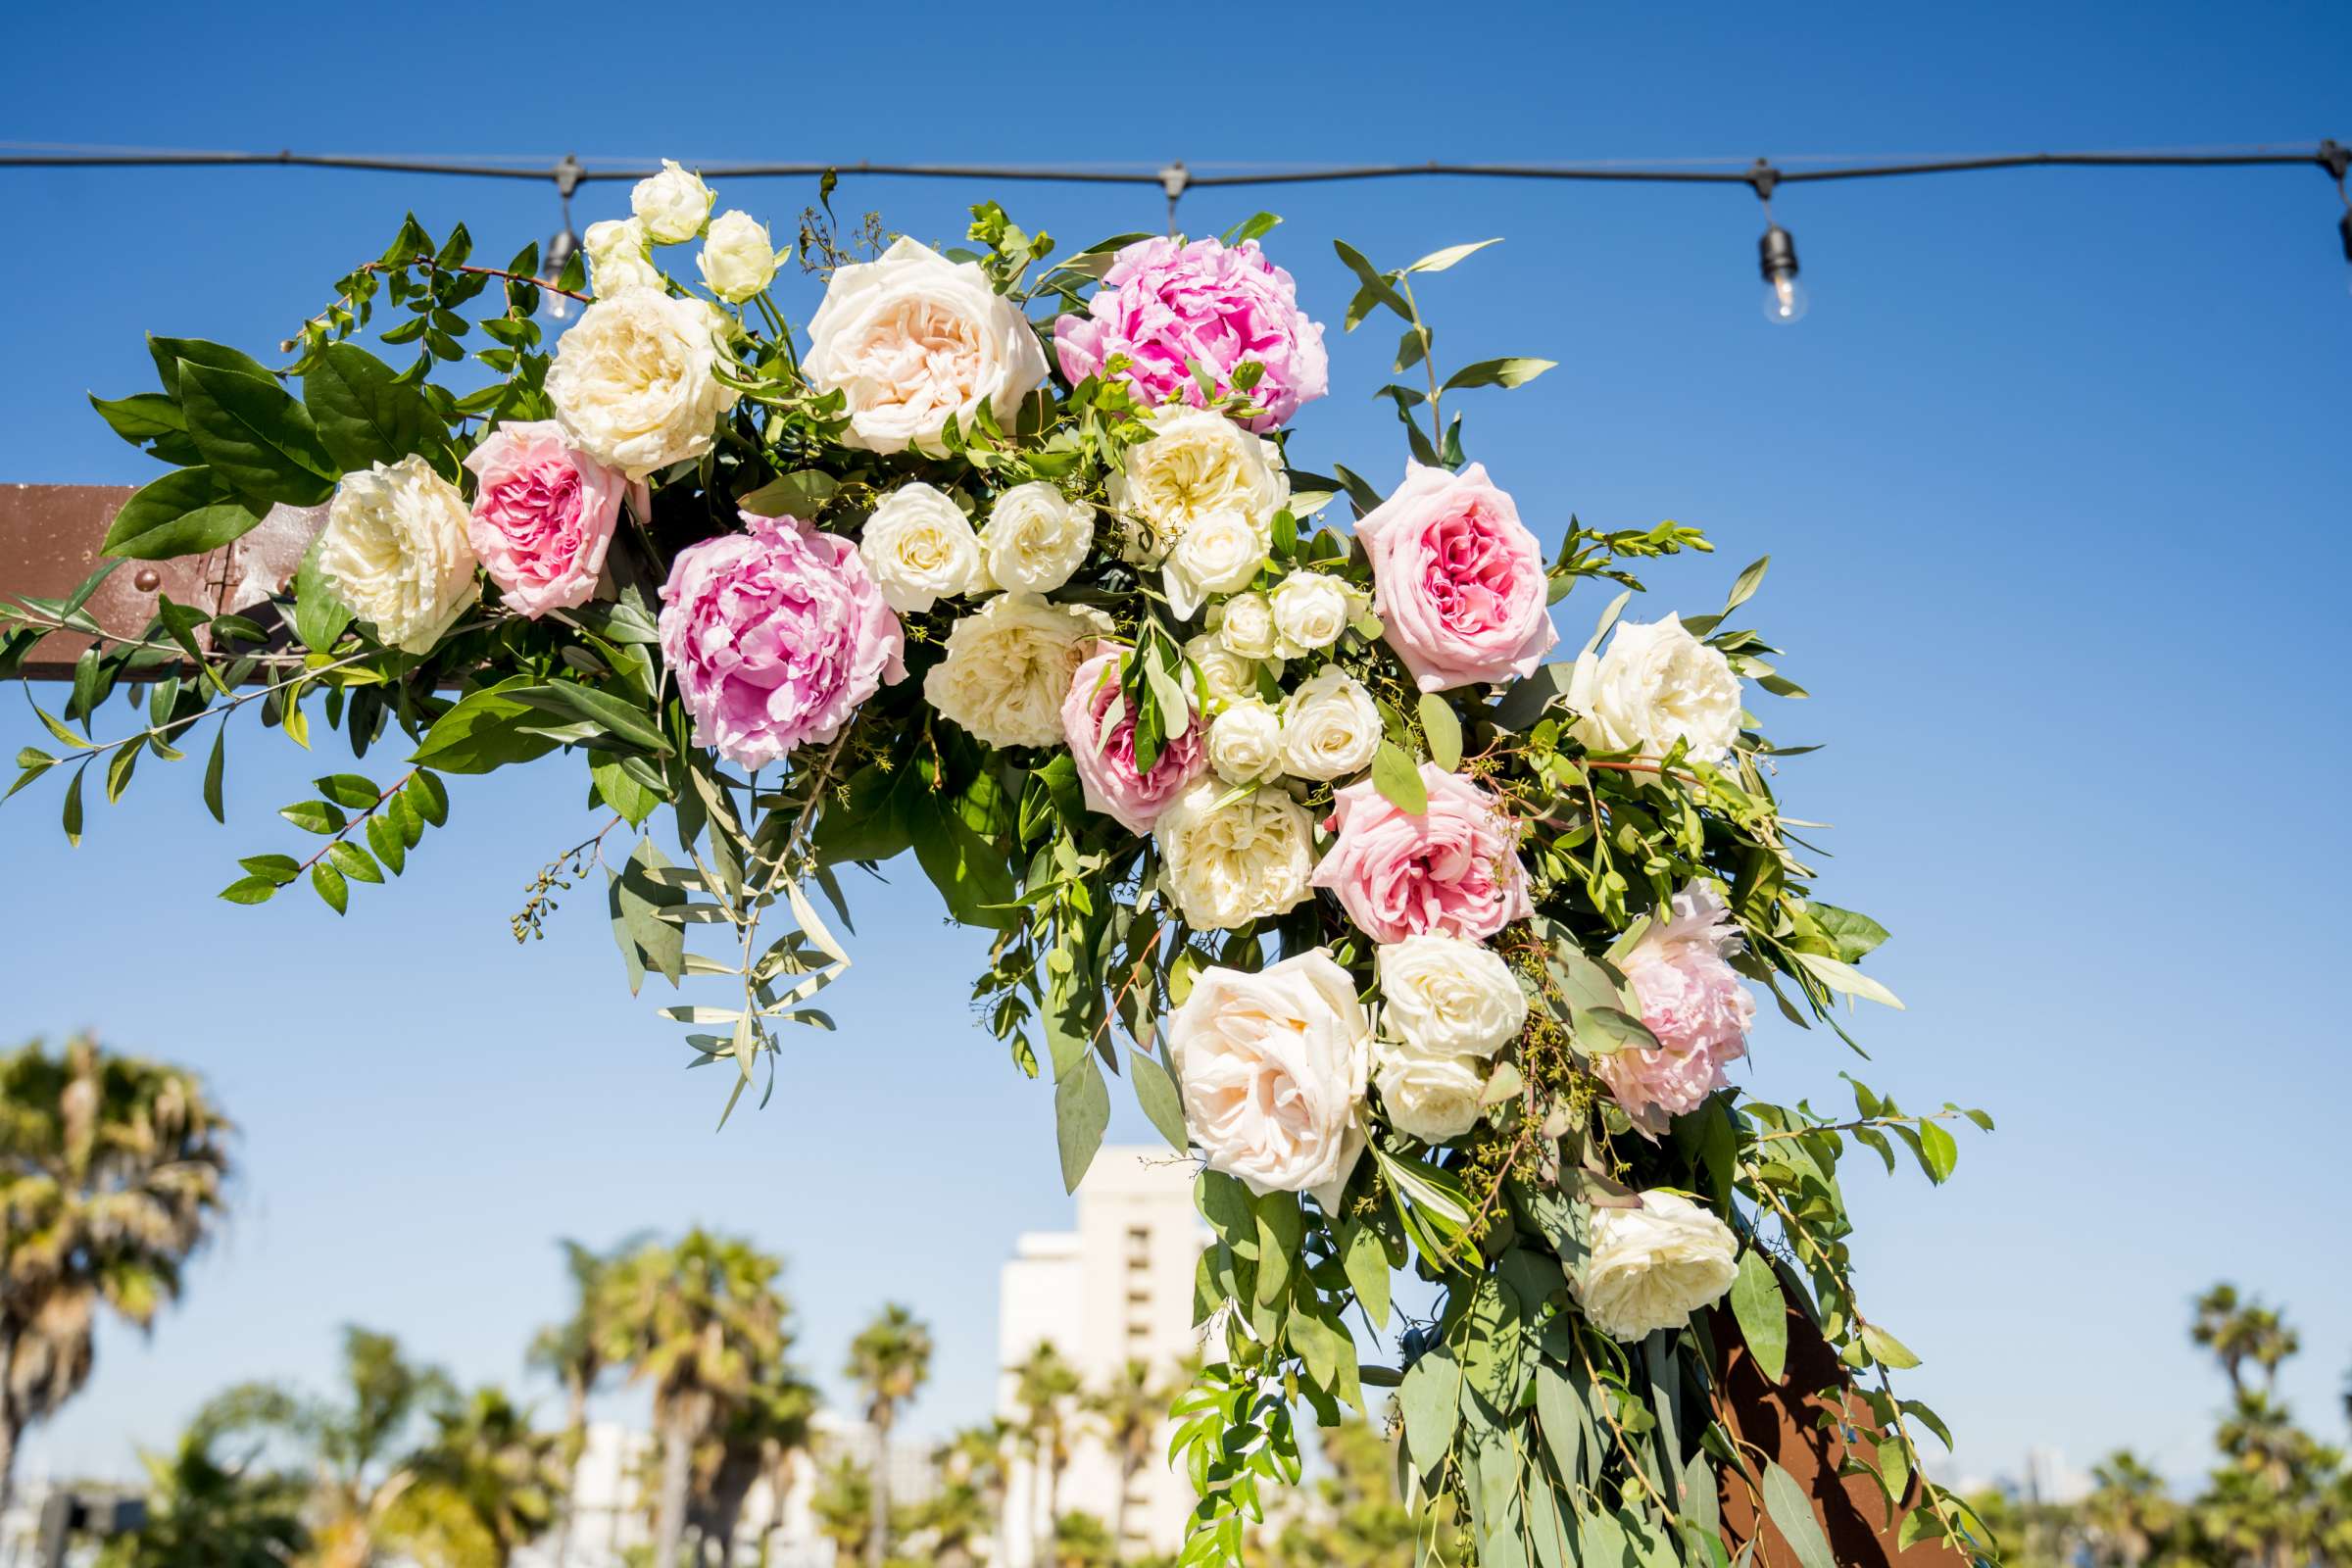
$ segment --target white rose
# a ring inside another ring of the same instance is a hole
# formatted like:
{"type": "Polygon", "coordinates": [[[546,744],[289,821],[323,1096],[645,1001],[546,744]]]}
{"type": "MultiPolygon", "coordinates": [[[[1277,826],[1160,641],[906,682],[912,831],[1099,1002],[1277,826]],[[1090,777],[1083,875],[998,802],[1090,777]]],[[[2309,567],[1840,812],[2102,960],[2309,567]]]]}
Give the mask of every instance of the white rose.
{"type": "Polygon", "coordinates": [[[1200,930],[1227,930],[1291,909],[1310,896],[1312,822],[1304,809],[1279,789],[1260,789],[1231,800],[1232,791],[1214,780],[1198,780],[1155,820],[1153,831],[1165,860],[1165,882],[1186,923],[1200,930]]]}
{"type": "Polygon", "coordinates": [[[1176,541],[1161,568],[1171,611],[1185,619],[1197,612],[1207,594],[1229,592],[1248,586],[1264,564],[1272,541],[1269,530],[1236,514],[1216,514],[1195,520],[1176,541]]]}
{"type": "Polygon", "coordinates": [[[591,305],[561,340],[544,385],[573,445],[637,481],[671,464],[699,457],[710,449],[718,421],[738,397],[715,378],[714,312],[704,302],[671,298],[655,289],[637,287],[591,305]]]}
{"type": "Polygon", "coordinates": [[[1385,1022],[1390,1033],[1420,1051],[1432,1054],[1491,1056],[1520,1033],[1528,1011],[1524,992],[1506,963],[1493,951],[1478,944],[1444,935],[1424,934],[1378,946],[1376,959],[1385,1022]]]}
{"type": "Polygon", "coordinates": [[[1481,1098],[1487,1085],[1479,1062],[1472,1058],[1422,1052],[1410,1047],[1384,1043],[1377,1048],[1373,1083],[1379,1088],[1390,1124],[1401,1133],[1429,1144],[1442,1144],[1469,1132],[1482,1115],[1481,1098]]]}
{"type": "Polygon", "coordinates": [[[738,306],[769,286],[776,270],[776,258],[768,230],[744,212],[731,210],[712,221],[697,262],[706,284],[714,296],[738,306]]]}
{"type": "Polygon", "coordinates": [[[1207,410],[1172,407],[1155,410],[1142,416],[1152,434],[1127,450],[1121,467],[1107,481],[1111,505],[1141,526],[1136,553],[1146,564],[1160,564],[1181,548],[1187,535],[1213,519],[1225,519],[1220,541],[1196,548],[1182,568],[1169,571],[1166,585],[1172,609],[1185,618],[1198,612],[1201,592],[1229,591],[1211,586],[1206,576],[1230,578],[1244,554],[1254,555],[1250,572],[1228,586],[1244,587],[1270,546],[1272,516],[1289,501],[1289,481],[1271,445],[1223,416],[1207,410]],[[1244,551],[1239,543],[1245,530],[1255,550],[1244,551]]]}
{"type": "Polygon", "coordinates": [[[1707,646],[1684,629],[1676,613],[1649,624],[1620,623],[1605,654],[1579,657],[1566,699],[1578,715],[1571,732],[1590,749],[1664,757],[1679,739],[1687,740],[1690,760],[1717,765],[1728,757],[1740,733],[1741,706],[1740,682],[1722,652],[1707,646]]]}
{"type": "Polygon", "coordinates": [[[1207,733],[1207,757],[1215,773],[1232,786],[1267,782],[1279,776],[1284,764],[1281,718],[1271,707],[1254,698],[1241,698],[1232,702],[1210,721],[1207,733]]]}
{"type": "Polygon", "coordinates": [[[1203,969],[1168,1023],[1168,1053],[1179,1079],[1187,1126],[1211,1168],[1233,1175],[1256,1193],[1313,1191],[1328,1210],[1335,1206],[1364,1148],[1357,1120],[1368,1077],[1369,1024],[1348,973],[1320,949],[1279,961],[1255,973],[1214,966],[1203,969]]]}
{"type": "Polygon", "coordinates": [[[1720,1299],[1738,1275],[1734,1234],[1712,1214],[1680,1195],[1653,1190],[1641,1195],[1642,1208],[1595,1207],[1592,1211],[1590,1255],[1581,1279],[1572,1272],[1569,1281],[1592,1323],[1603,1332],[1623,1342],[1640,1341],[1655,1330],[1682,1328],[1692,1311],[1720,1299]]]}
{"type": "Polygon", "coordinates": [[[631,210],[650,239],[661,244],[677,244],[691,239],[703,229],[715,198],[699,176],[683,170],[674,160],[662,160],[662,172],[637,183],[631,193],[631,210]]]}
{"type": "Polygon", "coordinates": [[[1216,637],[1225,647],[1238,657],[1253,661],[1267,661],[1281,657],[1280,635],[1275,623],[1269,599],[1260,593],[1244,593],[1226,600],[1213,613],[1216,637]]]}
{"type": "Polygon", "coordinates": [[[1369,765],[1382,740],[1382,721],[1370,693],[1364,686],[1336,665],[1327,665],[1300,683],[1283,704],[1284,758],[1286,770],[1296,777],[1323,781],[1353,773],[1369,765]]]}
{"type": "Polygon", "coordinates": [[[1200,671],[1211,710],[1247,697],[1255,697],[1257,690],[1254,662],[1234,654],[1215,634],[1204,632],[1194,635],[1184,646],[1184,652],[1200,671]]]}
{"type": "Polygon", "coordinates": [[[951,418],[966,422],[984,402],[1002,423],[1011,425],[1022,397],[1046,377],[1047,363],[1035,331],[1016,305],[996,293],[976,263],[953,263],[913,239],[902,237],[876,262],[842,266],[808,325],[809,347],[802,368],[818,392],[843,391],[852,422],[842,438],[846,445],[888,453],[912,447],[936,455],[943,451],[942,432],[951,418]]]}
{"type": "Polygon", "coordinates": [[[942,660],[924,675],[923,695],[933,708],[991,747],[1062,745],[1066,741],[1060,710],[1076,670],[1092,645],[1114,630],[1109,617],[1091,608],[1053,605],[1034,595],[1016,592],[991,597],[974,612],[956,620],[948,635],[942,660]]]}
{"type": "Polygon", "coordinates": [[[476,559],[468,540],[469,510],[460,490],[435,472],[421,455],[345,474],[333,498],[319,541],[319,565],[351,612],[373,627],[380,642],[414,654],[426,654],[477,597],[476,559]]]}
{"type": "Polygon", "coordinates": [[[1007,490],[993,502],[980,539],[987,575],[998,587],[1043,594],[1062,586],[1086,560],[1094,541],[1094,508],[1066,497],[1058,486],[1047,481],[1030,481],[1007,490]]]}
{"type": "Polygon", "coordinates": [[[978,591],[987,585],[978,540],[966,516],[948,496],[929,484],[911,481],[884,498],[862,526],[858,551],[887,604],[901,613],[928,612],[940,598],[952,598],[978,591]]]}
{"type": "Polygon", "coordinates": [[[1281,637],[1299,652],[1324,648],[1336,642],[1356,614],[1356,594],[1344,579],[1327,573],[1295,570],[1276,585],[1271,594],[1272,615],[1281,637]]]}
{"type": "Polygon", "coordinates": [[[588,226],[583,243],[592,281],[592,292],[600,299],[611,298],[632,288],[646,287],[661,290],[665,286],[662,274],[650,259],[648,241],[643,225],[633,219],[601,220],[588,226]]]}

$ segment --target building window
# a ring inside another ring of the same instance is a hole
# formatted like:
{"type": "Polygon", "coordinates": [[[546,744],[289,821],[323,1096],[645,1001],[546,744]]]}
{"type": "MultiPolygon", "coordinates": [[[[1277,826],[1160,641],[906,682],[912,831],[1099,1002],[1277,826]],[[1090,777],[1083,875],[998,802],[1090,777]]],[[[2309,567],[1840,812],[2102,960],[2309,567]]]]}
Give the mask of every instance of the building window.
{"type": "Polygon", "coordinates": [[[1149,1227],[1130,1227],[1127,1232],[1127,1263],[1131,1270],[1148,1266],[1151,1258],[1151,1232],[1149,1227]]]}

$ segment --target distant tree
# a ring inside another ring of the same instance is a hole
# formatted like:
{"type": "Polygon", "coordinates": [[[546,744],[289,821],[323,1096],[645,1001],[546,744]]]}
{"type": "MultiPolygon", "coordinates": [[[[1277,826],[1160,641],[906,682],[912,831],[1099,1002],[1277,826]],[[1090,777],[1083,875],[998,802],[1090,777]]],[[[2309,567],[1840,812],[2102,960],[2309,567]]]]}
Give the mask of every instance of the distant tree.
{"type": "Polygon", "coordinates": [[[539,1431],[503,1391],[483,1387],[464,1402],[432,1411],[435,1432],[407,1461],[419,1493],[442,1493],[480,1531],[492,1568],[506,1568],[517,1547],[545,1533],[557,1517],[571,1470],[562,1459],[563,1439],[557,1434],[539,1431]]]}
{"type": "Polygon", "coordinates": [[[852,1561],[862,1559],[873,1532],[872,1488],[867,1468],[845,1453],[834,1459],[821,1473],[811,1505],[819,1533],[834,1544],[841,1558],[852,1561]]]}
{"type": "Polygon", "coordinates": [[[1017,1437],[1012,1427],[1001,1417],[957,1430],[935,1451],[934,1458],[948,1487],[967,1489],[983,1507],[988,1517],[993,1561],[1004,1562],[1010,1556],[1004,1534],[1004,1517],[1009,1478],[1009,1458],[1017,1437]]]}
{"type": "Polygon", "coordinates": [[[148,1481],[147,1521],[137,1533],[108,1543],[99,1557],[100,1568],[283,1568],[307,1549],[310,1537],[301,1517],[311,1485],[305,1478],[260,1464],[263,1444],[249,1441],[241,1453],[216,1422],[200,1414],[167,1453],[140,1453],[148,1481]]]}
{"type": "Polygon", "coordinates": [[[2174,1552],[2184,1516],[2158,1475],[2131,1451],[2120,1450],[2093,1468],[2093,1489],[2079,1507],[2093,1568],[2141,1568],[2174,1552]]]}
{"type": "Polygon", "coordinates": [[[1110,1531],[1099,1517],[1087,1512],[1074,1511],[1056,1516],[1049,1559],[1049,1568],[1109,1568],[1119,1560],[1118,1545],[1110,1531]]]}
{"type": "Polygon", "coordinates": [[[1396,1488],[1396,1445],[1380,1427],[1352,1418],[1322,1432],[1322,1446],[1328,1472],[1314,1481],[1311,1495],[1295,1503],[1278,1523],[1271,1522],[1251,1562],[1269,1568],[1380,1568],[1418,1561],[1417,1548],[1426,1542],[1430,1562],[1462,1562],[1461,1542],[1449,1509],[1410,1513],[1396,1488]]]}
{"type": "Polygon", "coordinates": [[[526,1351],[528,1364],[557,1378],[565,1397],[562,1456],[569,1474],[553,1559],[559,1568],[565,1563],[574,1521],[569,1495],[576,1495],[579,1466],[585,1453],[588,1402],[613,1366],[605,1356],[612,1305],[608,1281],[616,1260],[644,1248],[646,1237],[630,1237],[609,1252],[599,1252],[569,1238],[560,1242],[573,1298],[570,1310],[563,1321],[540,1328],[526,1351]]]}
{"type": "Polygon", "coordinates": [[[143,1331],[180,1291],[183,1266],[220,1222],[232,1128],[193,1074],[160,1062],[107,1054],[89,1037],[76,1037],[54,1056],[38,1041],[0,1056],[0,1512],[12,1499],[15,1451],[26,1426],[53,1414],[83,1387],[93,1367],[93,1320],[101,1302],[143,1331]]]}
{"type": "MultiPolygon", "coordinates": [[[[769,1482],[772,1498],[779,1503],[790,1482],[790,1459],[808,1448],[811,1419],[819,1403],[815,1390],[787,1365],[777,1364],[741,1396],[728,1399],[717,1432],[696,1460],[689,1515],[704,1546],[716,1545],[719,1564],[730,1565],[746,1502],[753,1488],[763,1479],[769,1482]]],[[[767,1540],[780,1522],[772,1512],[761,1533],[763,1558],[767,1540]]]]}
{"type": "Polygon", "coordinates": [[[1070,1461],[1073,1416],[1084,1385],[1075,1367],[1049,1342],[1040,1342],[1016,1368],[1014,1400],[1020,1411],[1019,1435],[1021,1446],[1043,1484],[1044,1518],[1051,1522],[1061,1517],[1058,1505],[1060,1481],[1070,1461]]]}
{"type": "Polygon", "coordinates": [[[927,1380],[933,1348],[929,1327],[915,1318],[906,1306],[891,1302],[852,1343],[846,1373],[866,1396],[866,1416],[874,1436],[876,1453],[870,1479],[873,1525],[866,1544],[865,1560],[869,1568],[879,1568],[888,1552],[891,1515],[890,1481],[890,1446],[897,1415],[927,1380]]]}
{"type": "Polygon", "coordinates": [[[1119,1492],[1111,1521],[1111,1536],[1119,1551],[1123,1553],[1128,1536],[1129,1497],[1136,1479],[1158,1452],[1158,1433],[1168,1414],[1168,1393],[1147,1360],[1130,1357],[1108,1381],[1083,1395],[1083,1409],[1097,1424],[1119,1472],[1119,1492]]]}

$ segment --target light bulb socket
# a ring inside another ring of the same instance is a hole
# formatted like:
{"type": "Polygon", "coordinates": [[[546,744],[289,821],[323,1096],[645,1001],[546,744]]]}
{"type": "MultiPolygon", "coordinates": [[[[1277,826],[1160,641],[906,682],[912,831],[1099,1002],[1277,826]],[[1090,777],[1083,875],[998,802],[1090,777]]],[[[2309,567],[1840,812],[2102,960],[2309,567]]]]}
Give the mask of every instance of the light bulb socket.
{"type": "Polygon", "coordinates": [[[1784,228],[1773,222],[1760,238],[1758,244],[1760,274],[1766,282],[1796,278],[1800,270],[1792,236],[1784,228]]]}

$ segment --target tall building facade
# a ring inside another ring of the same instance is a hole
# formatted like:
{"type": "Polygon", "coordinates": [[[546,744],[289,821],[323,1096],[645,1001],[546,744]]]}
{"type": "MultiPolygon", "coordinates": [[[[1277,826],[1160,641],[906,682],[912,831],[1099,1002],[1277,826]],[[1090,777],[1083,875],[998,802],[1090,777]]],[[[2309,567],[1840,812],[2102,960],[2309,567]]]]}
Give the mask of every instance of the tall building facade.
{"type": "MultiPolygon", "coordinates": [[[[1107,1385],[1133,1358],[1146,1362],[1164,1383],[1198,1348],[1191,1309],[1197,1262],[1208,1237],[1193,1205],[1194,1165],[1160,1147],[1106,1147],[1100,1151],[1076,1194],[1077,1223],[1072,1232],[1021,1234],[1001,1277],[999,1412],[1008,1420],[1020,1420],[1017,1368],[1043,1343],[1050,1343],[1072,1364],[1090,1391],[1107,1385]]],[[[1167,1553],[1178,1548],[1194,1497],[1187,1478],[1165,1464],[1166,1431],[1157,1435],[1150,1457],[1130,1484],[1093,1425],[1072,1409],[1072,1454],[1056,1488],[1028,1460],[1014,1463],[1007,1492],[1004,1568],[1036,1568],[1052,1536],[1048,1492],[1059,1513],[1090,1513],[1142,1549],[1167,1553]]]]}

